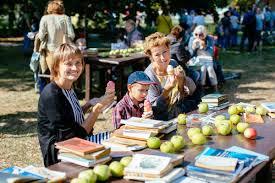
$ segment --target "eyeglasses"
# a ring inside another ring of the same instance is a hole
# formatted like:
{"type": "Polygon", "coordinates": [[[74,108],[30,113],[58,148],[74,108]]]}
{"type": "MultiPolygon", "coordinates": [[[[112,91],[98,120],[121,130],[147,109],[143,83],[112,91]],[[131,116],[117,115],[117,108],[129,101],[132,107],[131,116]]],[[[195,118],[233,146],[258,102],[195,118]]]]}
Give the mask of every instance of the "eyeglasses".
{"type": "Polygon", "coordinates": [[[203,37],[205,35],[202,33],[198,34],[196,33],[195,32],[195,36],[203,37]]]}

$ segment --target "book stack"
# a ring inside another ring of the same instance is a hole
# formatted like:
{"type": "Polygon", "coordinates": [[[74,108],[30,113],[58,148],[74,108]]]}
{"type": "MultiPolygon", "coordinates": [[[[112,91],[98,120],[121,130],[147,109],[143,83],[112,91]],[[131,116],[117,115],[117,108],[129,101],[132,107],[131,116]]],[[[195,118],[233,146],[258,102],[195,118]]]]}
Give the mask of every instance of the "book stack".
{"type": "Polygon", "coordinates": [[[148,138],[156,136],[158,137],[162,137],[164,133],[169,133],[174,130],[175,130],[177,126],[175,121],[170,121],[166,122],[158,120],[146,119],[134,117],[131,118],[126,120],[121,120],[121,123],[124,124],[121,128],[116,130],[112,133],[111,138],[107,140],[102,142],[102,144],[108,147],[112,147],[112,151],[133,150],[138,150],[142,149],[146,147],[146,142],[148,138]]]}
{"type": "Polygon", "coordinates": [[[260,104],[269,112],[267,114],[273,119],[275,119],[275,102],[267,102],[260,104]]]}
{"type": "Polygon", "coordinates": [[[228,96],[225,94],[220,94],[212,93],[214,94],[209,94],[204,96],[204,97],[201,98],[202,102],[207,103],[209,108],[209,109],[216,110],[220,110],[225,108],[229,106],[228,96]]]}
{"type": "Polygon", "coordinates": [[[209,182],[219,183],[223,182],[233,182],[239,177],[245,174],[250,169],[263,161],[268,161],[269,158],[267,156],[256,153],[236,146],[234,146],[226,150],[218,149],[207,147],[195,158],[195,162],[190,164],[186,168],[187,176],[203,180],[209,182]]]}
{"type": "Polygon", "coordinates": [[[176,179],[184,175],[185,172],[183,168],[177,168],[173,169],[173,165],[171,162],[171,158],[169,157],[153,155],[141,154],[134,154],[131,162],[124,170],[124,179],[129,179],[143,181],[153,181],[151,180],[160,181],[171,182],[176,179]]]}
{"type": "Polygon", "coordinates": [[[92,167],[99,163],[103,164],[111,160],[110,152],[110,148],[106,148],[102,145],[98,144],[82,139],[75,137],[61,142],[56,143],[55,146],[59,150],[58,159],[65,162],[69,162],[86,167],[92,167]]]}

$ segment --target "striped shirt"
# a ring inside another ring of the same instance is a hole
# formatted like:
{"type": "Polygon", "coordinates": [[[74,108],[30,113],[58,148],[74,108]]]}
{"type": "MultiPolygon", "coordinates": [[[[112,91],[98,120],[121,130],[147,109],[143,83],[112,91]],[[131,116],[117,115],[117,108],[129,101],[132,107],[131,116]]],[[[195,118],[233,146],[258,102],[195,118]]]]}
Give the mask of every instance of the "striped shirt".
{"type": "Polygon", "coordinates": [[[83,112],[76,95],[73,89],[68,90],[62,89],[63,94],[64,94],[71,105],[71,106],[73,110],[75,121],[81,125],[84,121],[84,116],[83,112]]]}
{"type": "MultiPolygon", "coordinates": [[[[80,105],[77,97],[73,89],[68,90],[62,89],[62,91],[65,96],[71,105],[71,106],[73,110],[75,121],[81,125],[84,121],[84,115],[82,109],[80,105]]],[[[110,132],[106,131],[107,132],[101,132],[97,134],[91,135],[87,137],[87,140],[100,144],[101,144],[102,141],[110,138],[110,132]]]]}

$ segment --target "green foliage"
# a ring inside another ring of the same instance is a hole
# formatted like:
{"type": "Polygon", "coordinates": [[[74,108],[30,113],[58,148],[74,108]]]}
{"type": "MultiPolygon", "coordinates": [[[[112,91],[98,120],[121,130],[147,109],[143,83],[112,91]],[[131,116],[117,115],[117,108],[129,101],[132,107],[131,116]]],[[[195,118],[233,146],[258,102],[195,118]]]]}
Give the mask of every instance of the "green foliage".
{"type": "Polygon", "coordinates": [[[252,6],[255,2],[255,0],[233,0],[232,3],[232,5],[237,6],[239,6],[240,11],[242,12],[246,11],[248,7],[252,7],[252,6]]]}

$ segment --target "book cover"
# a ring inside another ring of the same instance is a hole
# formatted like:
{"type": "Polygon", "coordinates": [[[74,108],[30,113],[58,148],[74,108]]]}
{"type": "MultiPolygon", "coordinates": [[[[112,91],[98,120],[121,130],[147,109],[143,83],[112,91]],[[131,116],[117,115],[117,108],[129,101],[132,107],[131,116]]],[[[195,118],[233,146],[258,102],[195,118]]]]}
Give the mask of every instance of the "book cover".
{"type": "Polygon", "coordinates": [[[94,143],[80,138],[75,137],[64,141],[55,143],[55,145],[57,149],[61,149],[72,152],[79,155],[83,156],[86,154],[93,152],[94,152],[105,149],[104,148],[104,146],[99,144],[94,143]]]}
{"type": "Polygon", "coordinates": [[[16,166],[11,166],[13,167],[9,167],[1,170],[0,172],[10,174],[17,175],[21,177],[27,177],[32,178],[37,180],[40,179],[44,179],[44,177],[35,173],[25,170],[23,169],[25,168],[21,168],[16,166]]]}
{"type": "Polygon", "coordinates": [[[247,154],[252,156],[256,156],[257,157],[256,161],[253,162],[253,166],[255,166],[259,164],[264,161],[268,161],[269,160],[269,156],[267,156],[263,154],[259,153],[243,148],[237,146],[233,146],[225,150],[229,151],[239,153],[247,154]]]}
{"type": "Polygon", "coordinates": [[[58,159],[62,161],[69,162],[82,166],[87,167],[92,167],[96,165],[97,164],[101,163],[103,164],[111,160],[111,157],[109,156],[104,157],[98,160],[89,160],[78,156],[73,154],[67,153],[59,153],[58,155],[58,159]]]}
{"type": "Polygon", "coordinates": [[[267,109],[268,112],[275,112],[275,102],[264,102],[266,103],[261,103],[262,106],[266,109],[267,109]]]}
{"type": "MultiPolygon", "coordinates": [[[[143,141],[147,142],[146,141],[149,137],[136,136],[132,135],[128,136],[130,135],[124,135],[123,133],[123,129],[118,129],[114,131],[111,136],[114,136],[127,139],[133,139],[143,141]]],[[[164,134],[157,134],[157,137],[161,138],[163,135],[164,134]]]]}
{"type": "MultiPolygon", "coordinates": [[[[101,158],[110,154],[111,150],[110,148],[107,148],[99,151],[86,154],[84,156],[80,156],[81,155],[75,154],[77,155],[86,159],[95,160],[97,160],[101,158]]],[[[60,153],[72,153],[72,152],[64,150],[59,150],[60,153]]]]}
{"type": "Polygon", "coordinates": [[[150,149],[146,148],[148,149],[145,149],[141,151],[137,152],[137,154],[155,155],[158,156],[167,157],[171,158],[171,162],[174,167],[179,165],[183,163],[184,159],[184,155],[182,154],[178,154],[164,153],[158,150],[150,149]]]}
{"type": "Polygon", "coordinates": [[[149,127],[147,128],[162,126],[160,125],[165,125],[165,122],[159,120],[147,119],[135,117],[132,117],[126,120],[121,119],[121,124],[130,125],[130,126],[143,127],[149,127]]]}
{"type": "Polygon", "coordinates": [[[236,166],[237,166],[238,160],[237,158],[232,158],[216,156],[209,156],[201,155],[195,162],[195,166],[203,168],[211,169],[216,170],[227,171],[231,172],[235,170],[236,166]]]}
{"type": "Polygon", "coordinates": [[[227,100],[228,96],[227,98],[227,95],[223,94],[219,94],[213,93],[214,94],[209,94],[204,96],[201,98],[202,102],[218,102],[222,100],[227,100]]]}
{"type": "Polygon", "coordinates": [[[244,174],[245,173],[253,167],[255,162],[257,161],[257,156],[249,154],[242,153],[230,151],[228,150],[219,149],[208,147],[207,147],[194,159],[198,159],[201,155],[212,156],[216,156],[233,158],[237,158],[238,160],[238,164],[242,165],[243,167],[240,173],[240,174],[244,174]]]}
{"type": "Polygon", "coordinates": [[[1,172],[0,170],[0,182],[3,183],[28,183],[32,182],[39,183],[45,183],[48,182],[44,179],[41,179],[30,176],[24,176],[18,175],[7,173],[1,172]]]}
{"type": "Polygon", "coordinates": [[[170,171],[173,167],[171,163],[171,158],[167,157],[152,155],[138,154],[134,154],[132,160],[128,166],[124,168],[124,174],[127,176],[135,176],[151,178],[159,178],[161,177],[170,171]]]}
{"type": "Polygon", "coordinates": [[[149,137],[153,137],[157,135],[157,133],[154,133],[149,131],[133,130],[123,129],[123,136],[128,137],[133,137],[135,138],[147,140],[149,137]]]}
{"type": "MultiPolygon", "coordinates": [[[[203,180],[209,182],[220,182],[218,183],[232,182],[237,178],[240,172],[242,167],[241,168],[237,168],[234,172],[230,172],[218,170],[214,170],[205,168],[198,167],[193,164],[195,163],[190,163],[186,168],[186,172],[188,177],[191,177],[203,180]]],[[[238,166],[241,166],[239,163],[238,166]]]]}
{"type": "Polygon", "coordinates": [[[184,176],[185,172],[186,171],[182,168],[176,168],[174,169],[173,169],[165,175],[163,177],[159,178],[150,178],[135,176],[125,176],[122,178],[126,179],[130,179],[134,180],[145,181],[147,183],[168,183],[172,182],[182,176],[184,176]]]}
{"type": "Polygon", "coordinates": [[[137,145],[146,147],[147,146],[146,141],[132,139],[120,137],[114,136],[113,136],[109,139],[108,139],[109,141],[121,144],[132,145],[137,145]]]}

